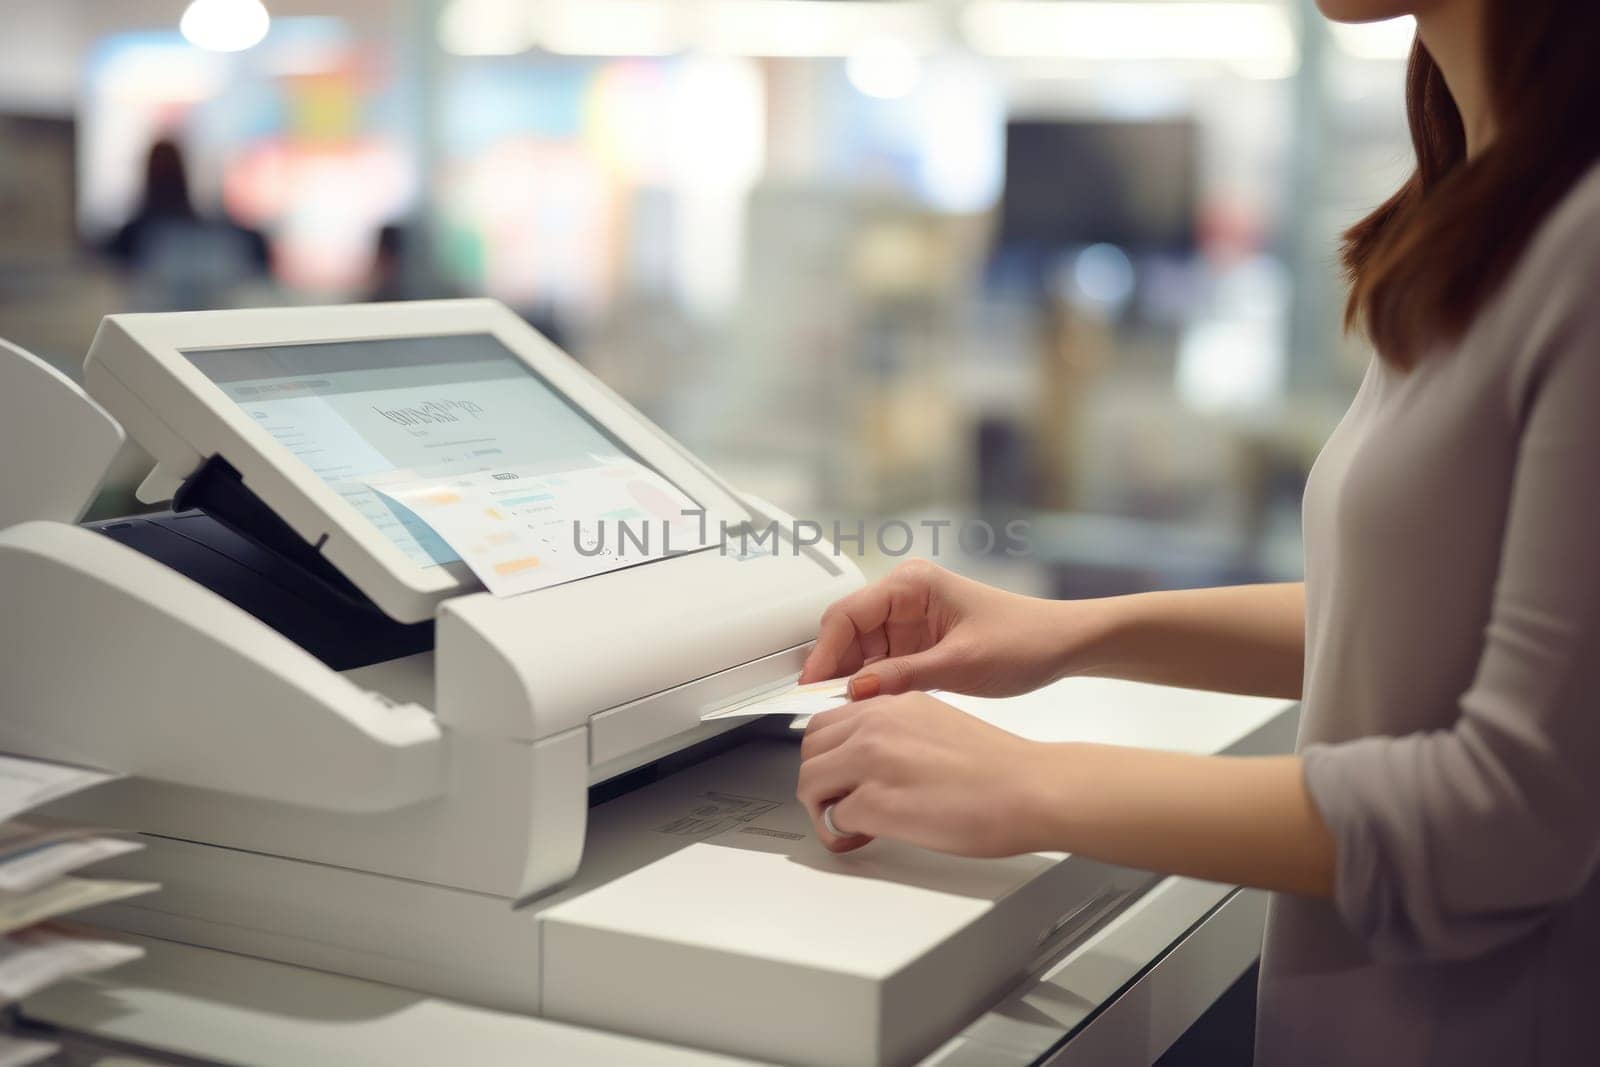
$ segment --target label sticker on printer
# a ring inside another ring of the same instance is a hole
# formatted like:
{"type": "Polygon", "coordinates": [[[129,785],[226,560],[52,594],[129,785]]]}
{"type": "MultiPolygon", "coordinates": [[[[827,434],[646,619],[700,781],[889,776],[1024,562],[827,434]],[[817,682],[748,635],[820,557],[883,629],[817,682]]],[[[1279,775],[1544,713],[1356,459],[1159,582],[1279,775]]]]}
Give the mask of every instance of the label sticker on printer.
{"type": "Polygon", "coordinates": [[[691,809],[685,814],[658,827],[657,833],[684,836],[708,836],[754,820],[780,807],[782,803],[767,800],[714,791],[710,791],[696,796],[691,809]]]}

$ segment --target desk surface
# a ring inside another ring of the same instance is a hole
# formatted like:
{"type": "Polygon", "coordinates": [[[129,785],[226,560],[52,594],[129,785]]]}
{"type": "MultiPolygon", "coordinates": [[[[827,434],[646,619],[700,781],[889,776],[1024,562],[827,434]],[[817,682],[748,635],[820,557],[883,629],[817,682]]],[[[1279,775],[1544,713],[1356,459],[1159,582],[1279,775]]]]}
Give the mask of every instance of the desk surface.
{"type": "MultiPolygon", "coordinates": [[[[146,940],[147,958],[107,974],[65,982],[25,1002],[25,1017],[108,1041],[161,1049],[205,1060],[266,1065],[555,1062],[579,1067],[622,1062],[656,1065],[739,1063],[728,1057],[449,1002],[394,987],[184,945],[146,940]]],[[[1168,878],[1108,919],[930,1057],[937,1065],[1029,1063],[1060,1053],[1062,1039],[1096,1015],[1201,924],[1231,905],[1230,936],[1207,947],[1204,959],[1183,971],[1184,982],[1215,998],[1255,956],[1259,945],[1259,900],[1212,884],[1168,878]]],[[[1072,679],[1011,701],[950,696],[952,703],[1029,738],[1054,741],[1079,740],[1200,752],[1286,752],[1293,739],[1293,704],[1096,679],[1072,679]]],[[[1184,1011],[1173,1008],[1165,1029],[1182,1033],[1184,1011]]],[[[1210,1002],[1189,994],[1182,1001],[1210,1002]]]]}

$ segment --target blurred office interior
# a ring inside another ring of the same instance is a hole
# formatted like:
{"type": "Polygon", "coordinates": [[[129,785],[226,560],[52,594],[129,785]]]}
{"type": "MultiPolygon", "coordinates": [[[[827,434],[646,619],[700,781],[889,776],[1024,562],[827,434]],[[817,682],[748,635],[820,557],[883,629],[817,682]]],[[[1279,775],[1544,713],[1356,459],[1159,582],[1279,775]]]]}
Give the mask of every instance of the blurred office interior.
{"type": "MultiPolygon", "coordinates": [[[[1155,587],[1298,577],[1300,487],[1319,446],[1348,403],[1368,352],[1342,333],[1337,233],[1400,181],[1409,161],[1401,88],[1409,24],[1329,27],[1309,0],[106,0],[5,0],[0,48],[0,334],[75,374],[102,315],[121,311],[489,295],[511,305],[736,485],[806,518],[867,522],[866,567],[878,572],[896,561],[871,535],[877,521],[1029,520],[1027,556],[957,550],[946,527],[940,561],[1023,590],[1076,597],[1155,587]]],[[[147,463],[129,452],[96,510],[127,511],[147,463]]],[[[932,555],[931,527],[920,527],[913,552],[932,555]]]]}

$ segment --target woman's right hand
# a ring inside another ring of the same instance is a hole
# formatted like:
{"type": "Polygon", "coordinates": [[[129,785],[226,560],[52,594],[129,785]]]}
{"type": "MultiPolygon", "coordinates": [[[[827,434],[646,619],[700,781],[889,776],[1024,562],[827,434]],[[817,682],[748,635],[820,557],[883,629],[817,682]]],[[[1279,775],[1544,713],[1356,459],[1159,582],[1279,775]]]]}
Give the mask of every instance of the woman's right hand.
{"type": "Polygon", "coordinates": [[[1073,641],[1069,604],[1010,593],[952,573],[926,560],[910,560],[897,567],[891,574],[832,604],[822,616],[817,641],[805,664],[800,681],[806,683],[850,674],[850,694],[856,700],[917,690],[941,689],[990,697],[1010,696],[1036,689],[1060,676],[1073,641]]]}

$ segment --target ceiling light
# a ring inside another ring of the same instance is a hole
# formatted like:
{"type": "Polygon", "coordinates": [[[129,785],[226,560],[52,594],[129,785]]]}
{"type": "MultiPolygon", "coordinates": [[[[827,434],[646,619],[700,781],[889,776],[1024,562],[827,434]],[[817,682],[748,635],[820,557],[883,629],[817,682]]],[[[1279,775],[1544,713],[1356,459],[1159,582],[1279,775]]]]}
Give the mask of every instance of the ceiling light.
{"type": "Polygon", "coordinates": [[[1296,47],[1287,16],[1280,7],[1252,2],[1105,2],[1101,0],[1068,3],[1049,0],[981,0],[966,9],[961,23],[967,39],[978,52],[1008,58],[1058,58],[1092,60],[1183,60],[1293,63],[1296,47]]]}
{"type": "Polygon", "coordinates": [[[937,14],[929,3],[904,0],[866,3],[853,0],[722,0],[706,10],[703,44],[712,51],[755,57],[847,57],[871,42],[894,40],[915,51],[927,53],[937,46],[940,34],[937,14]]]}
{"type": "Polygon", "coordinates": [[[563,0],[547,5],[538,33],[540,47],[559,54],[597,56],[657,56],[671,54],[678,49],[670,12],[663,0],[563,0]]]}
{"type": "Polygon", "coordinates": [[[921,64],[915,52],[903,43],[892,41],[884,41],[864,48],[850,54],[846,64],[847,77],[857,90],[867,96],[882,99],[897,99],[910,95],[919,80],[921,64]]]}
{"type": "Polygon", "coordinates": [[[514,55],[528,50],[533,44],[532,25],[527,5],[516,0],[452,0],[441,12],[438,24],[439,42],[446,51],[456,55],[472,56],[514,55]]]}
{"type": "Polygon", "coordinates": [[[183,37],[196,47],[217,52],[238,52],[254,47],[266,37],[270,27],[270,16],[260,0],[193,0],[181,16],[179,27],[183,37]]]}

